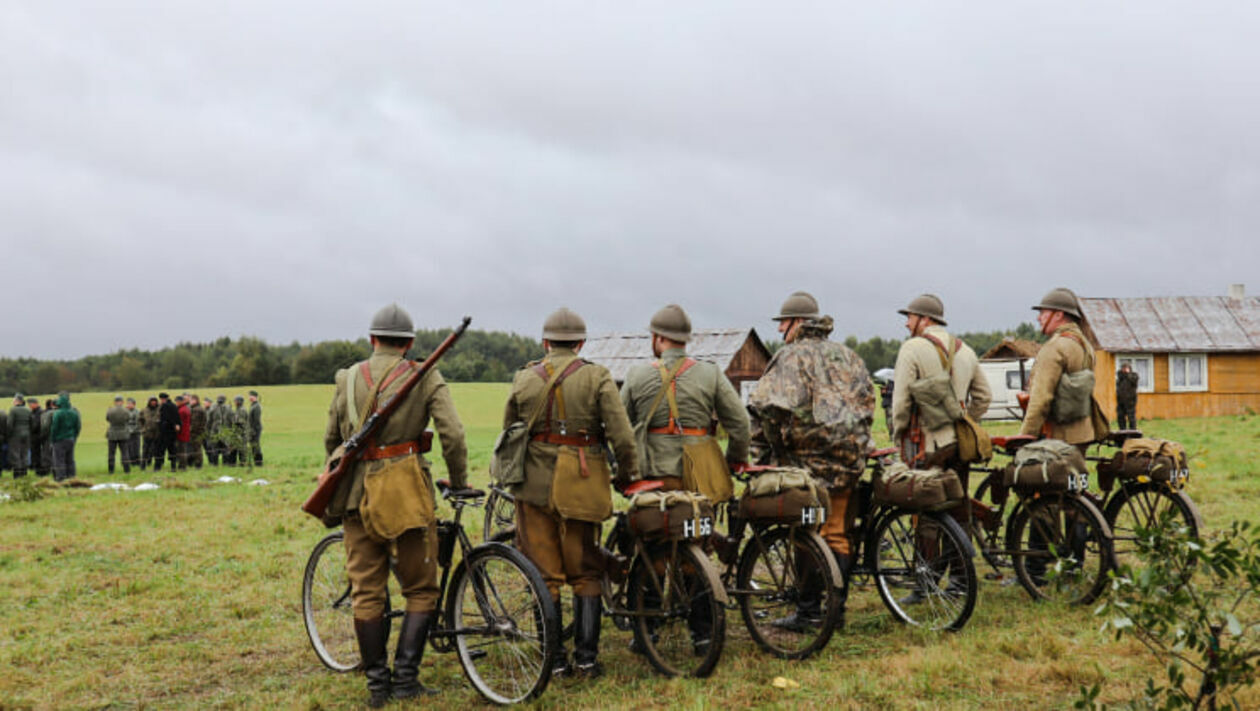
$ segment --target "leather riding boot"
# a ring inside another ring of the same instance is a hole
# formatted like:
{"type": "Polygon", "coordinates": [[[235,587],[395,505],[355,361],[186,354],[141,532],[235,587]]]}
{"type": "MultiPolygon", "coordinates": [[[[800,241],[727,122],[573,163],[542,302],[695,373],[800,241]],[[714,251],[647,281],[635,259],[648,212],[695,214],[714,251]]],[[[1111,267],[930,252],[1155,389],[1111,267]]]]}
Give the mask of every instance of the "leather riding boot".
{"type": "Polygon", "coordinates": [[[602,601],[600,596],[577,596],[575,600],[575,642],[574,665],[576,673],[588,678],[596,678],[602,674],[602,667],[597,660],[600,633],[602,621],[602,601]]]}
{"type": "Polygon", "coordinates": [[[371,620],[354,620],[355,631],[362,659],[362,667],[366,678],[369,696],[365,703],[372,708],[380,708],[390,700],[391,680],[387,660],[387,646],[390,624],[388,619],[382,616],[371,620]]]}
{"type": "MultiPolygon", "coordinates": [[[[563,601],[556,600],[557,620],[562,633],[562,638],[558,648],[552,671],[552,678],[562,678],[570,675],[573,670],[570,660],[569,652],[563,640],[564,623],[563,618],[563,601]]],[[[575,634],[577,629],[580,612],[580,607],[575,605],[573,615],[575,634]]],[[[539,631],[543,629],[543,623],[540,618],[537,623],[539,631]]]]}
{"type": "Polygon", "coordinates": [[[849,585],[849,581],[853,567],[853,559],[851,554],[844,554],[834,553],[833,555],[841,576],[841,589],[839,593],[839,601],[840,613],[836,625],[837,630],[844,629],[845,625],[845,615],[849,585]]]}
{"type": "Polygon", "coordinates": [[[394,661],[394,670],[392,678],[392,696],[396,699],[408,698],[424,694],[437,694],[437,690],[427,688],[418,681],[418,670],[422,659],[433,614],[429,612],[414,613],[408,612],[404,614],[399,636],[394,661]]]}

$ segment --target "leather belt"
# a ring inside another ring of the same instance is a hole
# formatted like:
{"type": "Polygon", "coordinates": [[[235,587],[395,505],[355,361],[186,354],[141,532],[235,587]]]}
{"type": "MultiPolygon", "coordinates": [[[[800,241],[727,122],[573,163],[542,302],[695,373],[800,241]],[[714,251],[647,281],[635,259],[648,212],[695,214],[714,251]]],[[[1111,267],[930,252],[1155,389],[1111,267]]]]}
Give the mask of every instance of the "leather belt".
{"type": "Polygon", "coordinates": [[[370,446],[364,449],[361,459],[367,461],[395,458],[416,453],[421,452],[422,448],[419,442],[413,441],[409,441],[398,444],[385,446],[370,446]]]}
{"type": "Polygon", "coordinates": [[[531,441],[538,441],[550,444],[576,447],[597,446],[602,444],[602,440],[597,437],[580,434],[576,435],[552,433],[542,433],[531,436],[531,441]]]}
{"type": "Polygon", "coordinates": [[[672,427],[666,426],[664,427],[653,428],[648,430],[648,434],[671,434],[691,436],[706,436],[710,434],[708,428],[700,428],[672,427]]]}

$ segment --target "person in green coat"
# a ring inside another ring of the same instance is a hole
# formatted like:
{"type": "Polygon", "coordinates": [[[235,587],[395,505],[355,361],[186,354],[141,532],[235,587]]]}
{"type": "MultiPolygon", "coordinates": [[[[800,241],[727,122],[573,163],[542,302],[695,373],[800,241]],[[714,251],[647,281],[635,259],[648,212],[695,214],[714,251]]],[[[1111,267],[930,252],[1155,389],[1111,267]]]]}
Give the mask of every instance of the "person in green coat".
{"type": "Polygon", "coordinates": [[[115,457],[116,451],[122,462],[124,473],[130,473],[130,464],[127,452],[129,436],[128,428],[129,416],[124,406],[124,398],[120,395],[114,398],[113,406],[108,408],[105,416],[108,426],[106,433],[108,448],[107,460],[109,473],[113,474],[115,470],[115,457]]]}
{"type": "Polygon", "coordinates": [[[8,446],[9,461],[15,479],[25,476],[30,449],[31,435],[31,413],[25,404],[25,399],[19,393],[14,399],[14,403],[8,414],[8,446]]]}
{"type": "Polygon", "coordinates": [[[55,481],[62,481],[76,477],[75,452],[75,445],[81,429],[81,419],[78,411],[71,406],[69,392],[62,392],[56,402],[56,408],[53,413],[49,438],[51,446],[55,481]]]}

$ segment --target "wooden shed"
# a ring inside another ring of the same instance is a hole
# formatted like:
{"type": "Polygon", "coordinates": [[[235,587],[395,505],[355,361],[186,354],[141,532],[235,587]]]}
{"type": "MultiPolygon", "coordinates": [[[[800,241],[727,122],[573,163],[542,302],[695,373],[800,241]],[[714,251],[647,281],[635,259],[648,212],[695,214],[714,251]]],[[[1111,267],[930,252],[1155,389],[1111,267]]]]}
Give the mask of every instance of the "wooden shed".
{"type": "Polygon", "coordinates": [[[1085,320],[1084,331],[1095,347],[1097,381],[1095,395],[1111,418],[1115,412],[1115,374],[1125,361],[1140,375],[1137,414],[1138,419],[1191,417],[1234,414],[1260,409],[1260,298],[1244,296],[1242,286],[1233,286],[1228,297],[1080,298],[1085,320]]]}
{"type": "MultiPolygon", "coordinates": [[[[693,330],[692,339],[687,345],[687,354],[694,358],[718,364],[744,398],[761,376],[770,358],[770,354],[754,329],[693,330]]],[[[589,338],[581,351],[581,356],[607,368],[620,387],[632,365],[650,363],[653,359],[650,334],[646,332],[614,333],[589,338]]]]}

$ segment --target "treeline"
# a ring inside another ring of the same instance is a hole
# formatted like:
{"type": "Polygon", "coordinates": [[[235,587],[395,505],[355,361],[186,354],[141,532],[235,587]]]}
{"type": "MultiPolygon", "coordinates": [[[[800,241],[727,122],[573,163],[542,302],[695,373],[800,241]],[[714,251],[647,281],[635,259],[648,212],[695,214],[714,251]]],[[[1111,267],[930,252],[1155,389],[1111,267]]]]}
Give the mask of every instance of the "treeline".
{"type": "MultiPolygon", "coordinates": [[[[904,339],[873,337],[864,341],[859,341],[856,336],[849,335],[844,341],[845,345],[854,350],[863,360],[869,372],[873,373],[882,368],[893,368],[897,353],[904,339]]],[[[1021,323],[1017,328],[999,331],[981,332],[973,332],[957,334],[980,356],[1007,337],[1044,343],[1046,338],[1032,323],[1021,323]]],[[[782,346],[782,341],[773,341],[766,344],[772,353],[782,346]]]]}
{"type": "MultiPolygon", "coordinates": [[[[372,349],[367,338],[354,341],[326,341],[310,345],[270,345],[255,337],[231,338],[224,337],[208,343],[183,343],[156,351],[123,350],[107,355],[93,355],[70,361],[48,361],[29,358],[0,359],[0,396],[21,393],[47,394],[62,391],[169,389],[246,385],[312,384],[331,383],[336,371],[368,357],[372,349]]],[[[440,369],[447,380],[484,382],[509,381],[515,370],[527,361],[541,357],[543,351],[538,340],[501,332],[467,331],[456,346],[444,356],[440,369]]],[[[451,332],[447,329],[418,331],[412,358],[427,354],[451,332]]]]}

